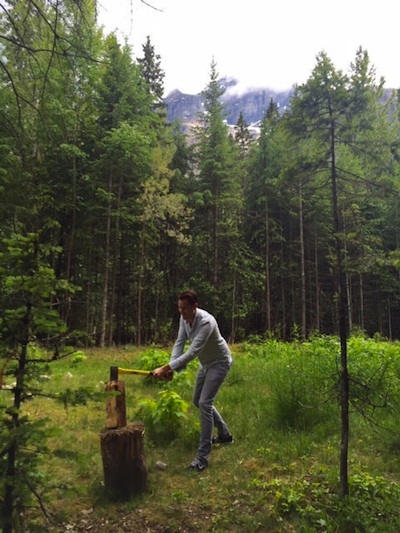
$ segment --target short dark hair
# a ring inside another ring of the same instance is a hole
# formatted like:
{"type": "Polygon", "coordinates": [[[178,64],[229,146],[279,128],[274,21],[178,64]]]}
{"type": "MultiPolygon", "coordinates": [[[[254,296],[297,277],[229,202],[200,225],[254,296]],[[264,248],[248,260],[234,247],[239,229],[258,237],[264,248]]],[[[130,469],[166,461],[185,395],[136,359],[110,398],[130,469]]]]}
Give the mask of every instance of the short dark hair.
{"type": "Polygon", "coordinates": [[[186,300],[192,305],[197,305],[198,303],[198,297],[197,293],[193,290],[188,290],[181,292],[178,296],[178,300],[186,300]]]}

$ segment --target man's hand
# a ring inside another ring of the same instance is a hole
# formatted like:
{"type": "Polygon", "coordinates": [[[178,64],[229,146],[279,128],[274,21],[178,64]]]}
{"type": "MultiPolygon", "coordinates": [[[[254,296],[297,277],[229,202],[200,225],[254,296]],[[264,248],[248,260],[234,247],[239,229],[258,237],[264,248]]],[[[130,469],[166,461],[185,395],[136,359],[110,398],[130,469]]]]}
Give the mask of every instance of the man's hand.
{"type": "Polygon", "coordinates": [[[173,372],[168,364],[163,366],[155,369],[152,374],[154,379],[162,379],[171,380],[173,376],[173,372]]]}

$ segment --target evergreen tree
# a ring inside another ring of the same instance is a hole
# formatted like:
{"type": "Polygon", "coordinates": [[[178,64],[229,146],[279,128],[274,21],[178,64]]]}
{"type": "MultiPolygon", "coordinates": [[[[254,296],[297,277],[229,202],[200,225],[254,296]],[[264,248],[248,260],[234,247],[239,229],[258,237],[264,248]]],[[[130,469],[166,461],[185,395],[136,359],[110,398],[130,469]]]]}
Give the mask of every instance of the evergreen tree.
{"type": "Polygon", "coordinates": [[[349,129],[345,114],[349,104],[348,79],[342,73],[336,71],[331,61],[324,52],[317,56],[317,64],[310,78],[304,85],[297,88],[292,103],[292,123],[293,131],[304,139],[312,137],[316,140],[317,157],[314,161],[315,168],[325,168],[330,175],[332,211],[332,233],[335,245],[334,263],[336,280],[336,289],[338,296],[338,315],[341,346],[340,395],[342,430],[342,437],[340,459],[340,478],[342,495],[348,495],[348,451],[349,429],[349,382],[347,358],[348,317],[347,312],[348,302],[345,282],[344,259],[344,248],[341,236],[342,224],[340,218],[342,209],[339,203],[339,180],[340,172],[337,165],[338,145],[343,134],[349,129]]]}
{"type": "Polygon", "coordinates": [[[203,199],[204,205],[199,218],[198,238],[202,239],[205,233],[211,239],[198,249],[203,251],[202,259],[204,263],[205,277],[213,286],[215,291],[219,291],[219,277],[221,270],[221,219],[223,215],[223,194],[229,181],[229,168],[230,146],[227,129],[224,122],[225,116],[224,107],[220,100],[224,92],[218,81],[218,75],[215,62],[212,62],[211,67],[210,81],[204,92],[204,112],[200,115],[201,121],[201,128],[198,132],[199,174],[200,191],[203,199]]]}
{"type": "MultiPolygon", "coordinates": [[[[260,299],[257,313],[252,318],[252,327],[261,332],[273,333],[280,324],[287,324],[285,297],[287,263],[282,252],[282,241],[287,212],[285,195],[279,193],[279,181],[281,174],[286,167],[289,147],[280,123],[281,119],[278,108],[275,102],[271,100],[262,120],[260,135],[256,143],[251,147],[250,157],[249,181],[246,191],[246,238],[262,265],[263,279],[263,295],[260,299]]],[[[283,329],[280,333],[285,337],[286,333],[283,329]]]]}
{"type": "Polygon", "coordinates": [[[210,82],[204,92],[204,112],[200,115],[201,125],[197,133],[196,153],[197,157],[197,177],[194,182],[195,188],[191,196],[191,204],[194,210],[193,243],[190,252],[192,258],[190,279],[203,296],[204,304],[212,306],[216,313],[229,319],[221,325],[226,332],[230,331],[230,338],[235,338],[240,323],[251,305],[251,301],[248,297],[256,283],[257,273],[252,268],[252,257],[243,238],[243,216],[244,198],[243,185],[245,181],[243,161],[238,144],[233,141],[226,126],[224,107],[221,100],[224,90],[218,81],[218,75],[214,60],[211,64],[210,82]]]}
{"type": "MultiPolygon", "coordinates": [[[[317,64],[308,81],[296,89],[292,102],[288,124],[298,144],[299,154],[297,158],[298,176],[306,169],[314,174],[315,185],[329,182],[332,218],[331,241],[331,255],[335,276],[334,286],[337,297],[337,316],[341,345],[340,386],[342,437],[340,457],[340,470],[341,492],[345,496],[348,492],[348,447],[350,382],[347,365],[347,338],[352,318],[351,308],[352,294],[350,282],[351,276],[351,248],[355,226],[349,227],[349,219],[362,214],[355,204],[360,202],[370,209],[373,204],[369,196],[372,190],[376,194],[385,180],[385,175],[393,171],[390,154],[394,137],[391,133],[387,114],[379,99],[382,84],[376,85],[367,54],[359,49],[350,77],[335,69],[332,63],[325,53],[318,54],[317,64]],[[367,145],[374,142],[380,145],[380,150],[366,150],[367,145]],[[383,172],[381,166],[386,163],[383,172]]],[[[360,234],[360,225],[355,232],[360,234]]]]}
{"type": "MultiPolygon", "coordinates": [[[[46,510],[40,496],[39,458],[45,450],[45,434],[43,420],[34,422],[24,414],[23,406],[32,394],[41,392],[38,376],[45,365],[69,354],[61,346],[66,343],[68,330],[63,317],[76,289],[64,279],[58,267],[63,251],[59,243],[59,231],[64,221],[63,215],[72,203],[70,189],[76,194],[76,188],[65,185],[68,177],[76,184],[79,160],[83,159],[77,132],[85,83],[83,75],[83,50],[90,39],[87,25],[93,18],[93,3],[80,7],[74,2],[53,5],[43,2],[13,2],[1,14],[0,25],[3,36],[0,80],[2,104],[0,142],[5,157],[1,163],[1,184],[7,206],[1,212],[0,254],[1,258],[0,279],[0,325],[1,333],[0,354],[1,382],[12,380],[16,384],[8,390],[9,396],[2,410],[2,428],[0,435],[2,482],[0,490],[2,497],[2,526],[4,533],[31,529],[25,522],[26,510],[34,498],[46,510]]],[[[86,80],[91,76],[86,68],[86,80]]]]}
{"type": "Polygon", "coordinates": [[[242,156],[246,155],[248,152],[252,141],[252,137],[249,131],[249,127],[244,117],[242,112],[240,112],[236,125],[235,132],[234,136],[237,143],[242,156]]]}
{"type": "Polygon", "coordinates": [[[141,67],[143,77],[148,86],[149,91],[153,96],[158,105],[163,105],[164,89],[164,80],[165,74],[161,66],[161,56],[155,53],[155,49],[150,40],[150,36],[147,36],[146,42],[143,46],[143,57],[138,59],[138,63],[141,67]]]}

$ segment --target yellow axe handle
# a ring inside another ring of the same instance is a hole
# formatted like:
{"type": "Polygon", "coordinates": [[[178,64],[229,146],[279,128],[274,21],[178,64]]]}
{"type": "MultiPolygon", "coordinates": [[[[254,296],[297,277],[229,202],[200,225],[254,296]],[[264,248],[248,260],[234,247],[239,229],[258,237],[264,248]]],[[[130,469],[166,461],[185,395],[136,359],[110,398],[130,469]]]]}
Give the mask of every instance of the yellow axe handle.
{"type": "Polygon", "coordinates": [[[130,369],[122,368],[118,367],[118,373],[121,374],[131,374],[147,376],[152,375],[152,371],[146,370],[142,370],[130,369]]]}

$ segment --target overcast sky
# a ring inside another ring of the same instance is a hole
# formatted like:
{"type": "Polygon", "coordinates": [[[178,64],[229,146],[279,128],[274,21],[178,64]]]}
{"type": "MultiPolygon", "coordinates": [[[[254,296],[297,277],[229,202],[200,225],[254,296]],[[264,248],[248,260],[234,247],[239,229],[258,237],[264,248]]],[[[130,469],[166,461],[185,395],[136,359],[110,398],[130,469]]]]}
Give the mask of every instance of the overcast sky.
{"type": "Polygon", "coordinates": [[[165,73],[165,94],[176,88],[186,93],[195,94],[203,90],[209,81],[211,60],[215,59],[220,77],[227,76],[236,78],[244,86],[262,87],[283,90],[306,81],[315,65],[317,53],[324,50],[337,68],[347,72],[359,46],[368,51],[371,63],[375,66],[377,78],[385,77],[385,87],[400,88],[400,33],[399,26],[400,4],[397,0],[336,0],[332,3],[325,0],[173,0],[146,0],[155,10],[139,0],[99,0],[99,21],[107,33],[116,30],[119,36],[125,36],[132,46],[135,57],[142,57],[142,47],[148,34],[157,54],[161,55],[161,65],[165,73]]]}

